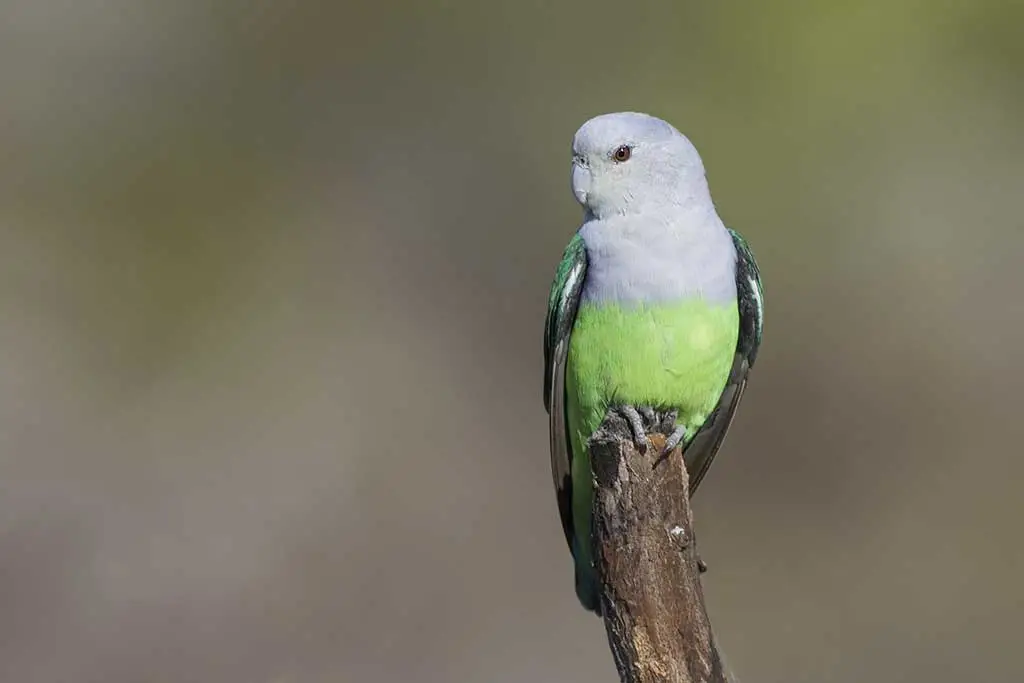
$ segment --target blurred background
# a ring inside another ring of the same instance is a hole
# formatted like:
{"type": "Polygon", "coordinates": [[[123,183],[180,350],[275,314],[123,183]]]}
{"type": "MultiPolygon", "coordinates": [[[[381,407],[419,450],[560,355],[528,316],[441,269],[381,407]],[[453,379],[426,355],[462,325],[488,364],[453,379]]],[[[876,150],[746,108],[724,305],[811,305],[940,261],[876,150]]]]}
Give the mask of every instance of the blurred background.
{"type": "Polygon", "coordinates": [[[568,188],[570,138],[584,119],[609,110],[646,110],[676,123],[701,150],[721,215],[748,238],[761,264],[768,304],[765,342],[734,431],[694,503],[710,611],[729,664],[747,682],[1021,681],[1024,622],[1021,380],[1024,138],[1024,3],[977,0],[971,3],[538,2],[242,3],[5,0],[0,8],[0,679],[12,683],[176,681],[239,683],[616,681],[601,622],[578,607],[550,480],[546,417],[541,403],[543,315],[552,272],[580,217],[568,188]]]}

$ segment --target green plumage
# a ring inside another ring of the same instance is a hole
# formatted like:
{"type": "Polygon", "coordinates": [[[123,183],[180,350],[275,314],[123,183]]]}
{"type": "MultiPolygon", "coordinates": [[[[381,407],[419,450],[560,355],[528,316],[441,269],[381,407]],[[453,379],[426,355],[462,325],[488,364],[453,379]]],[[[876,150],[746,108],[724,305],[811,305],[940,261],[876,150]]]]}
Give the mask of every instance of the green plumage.
{"type": "Polygon", "coordinates": [[[724,305],[711,305],[697,298],[678,303],[636,305],[602,304],[584,304],[579,309],[572,333],[567,366],[566,385],[570,435],[574,453],[582,451],[586,441],[601,423],[609,405],[619,404],[662,406],[679,410],[678,423],[686,426],[688,432],[693,435],[716,406],[729,374],[737,342],[739,318],[736,302],[724,305]]]}

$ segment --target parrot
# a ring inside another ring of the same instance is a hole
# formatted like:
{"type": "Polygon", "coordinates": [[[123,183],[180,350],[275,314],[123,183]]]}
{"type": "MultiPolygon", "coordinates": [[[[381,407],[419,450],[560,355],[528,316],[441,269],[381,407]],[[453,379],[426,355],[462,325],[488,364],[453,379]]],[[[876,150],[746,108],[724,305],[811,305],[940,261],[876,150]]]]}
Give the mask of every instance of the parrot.
{"type": "Polygon", "coordinates": [[[712,200],[703,162],[692,142],[667,121],[640,112],[617,112],[592,117],[577,130],[572,142],[571,188],[583,210],[582,223],[565,248],[550,290],[544,333],[544,405],[549,417],[551,467],[563,530],[574,561],[576,597],[585,609],[600,614],[600,584],[594,564],[591,524],[594,481],[586,445],[609,411],[617,411],[626,421],[641,454],[649,444],[642,416],[666,410],[675,423],[662,455],[681,445],[690,487],[680,495],[693,495],[725,438],[743,394],[762,339],[764,299],[759,269],[747,241],[723,223],[712,200]]]}

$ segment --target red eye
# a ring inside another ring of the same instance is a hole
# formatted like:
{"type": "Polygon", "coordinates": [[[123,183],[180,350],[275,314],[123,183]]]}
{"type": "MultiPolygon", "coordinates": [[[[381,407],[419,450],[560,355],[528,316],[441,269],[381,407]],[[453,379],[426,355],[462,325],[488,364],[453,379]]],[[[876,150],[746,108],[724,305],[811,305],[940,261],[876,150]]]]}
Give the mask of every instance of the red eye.
{"type": "Polygon", "coordinates": [[[631,156],[632,148],[626,145],[622,145],[615,149],[612,154],[612,159],[617,162],[621,163],[629,160],[631,156]]]}

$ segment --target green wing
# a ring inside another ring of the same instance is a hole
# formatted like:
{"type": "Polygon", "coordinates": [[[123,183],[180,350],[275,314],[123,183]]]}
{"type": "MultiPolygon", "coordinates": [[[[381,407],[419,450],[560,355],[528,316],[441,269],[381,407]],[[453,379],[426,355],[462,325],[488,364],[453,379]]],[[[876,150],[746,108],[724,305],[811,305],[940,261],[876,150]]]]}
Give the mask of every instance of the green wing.
{"type": "Polygon", "coordinates": [[[550,449],[552,473],[563,528],[570,550],[573,546],[571,455],[566,427],[565,394],[565,368],[570,336],[579,305],[587,268],[585,244],[577,233],[569,243],[558,266],[549,296],[544,338],[544,405],[549,414],[550,449]]]}
{"type": "Polygon", "coordinates": [[[744,238],[737,232],[730,230],[737,252],[737,291],[741,325],[737,352],[747,358],[749,367],[753,367],[762,337],[764,310],[764,301],[763,288],[758,267],[753,254],[744,238]]]}
{"type": "Polygon", "coordinates": [[[738,233],[730,230],[737,253],[736,274],[737,295],[740,320],[737,348],[730,376],[714,411],[684,450],[684,459],[689,475],[690,496],[694,493],[706,473],[726,436],[747,383],[748,374],[755,362],[762,335],[764,308],[763,290],[758,267],[748,244],[738,233]]]}

